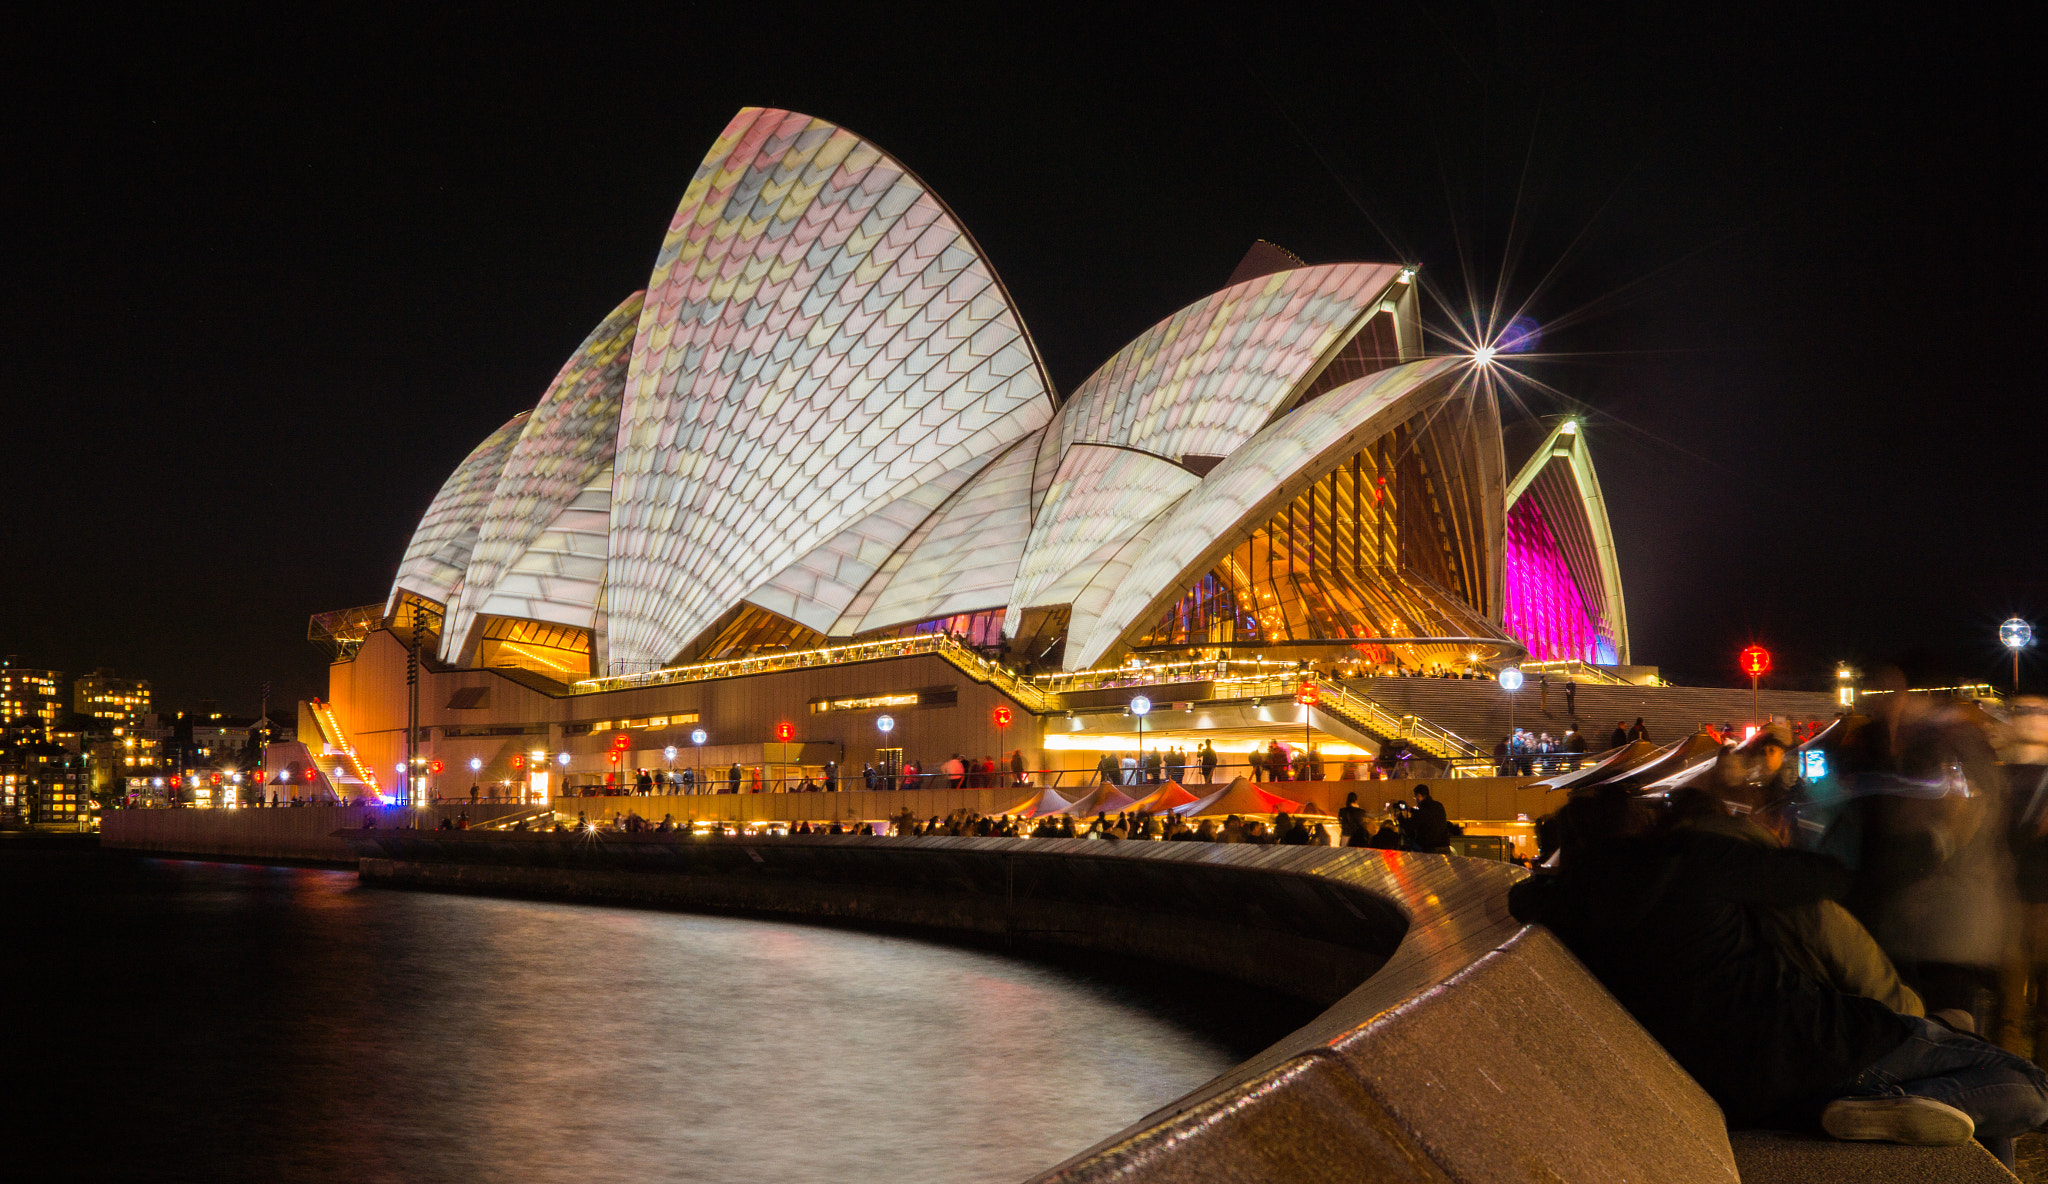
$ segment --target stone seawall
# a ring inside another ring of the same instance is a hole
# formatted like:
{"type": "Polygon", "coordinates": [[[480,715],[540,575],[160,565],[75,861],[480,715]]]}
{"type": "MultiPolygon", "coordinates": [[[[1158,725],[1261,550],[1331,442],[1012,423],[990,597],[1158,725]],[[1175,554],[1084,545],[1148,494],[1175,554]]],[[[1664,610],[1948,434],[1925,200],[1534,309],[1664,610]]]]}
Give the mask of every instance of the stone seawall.
{"type": "Polygon", "coordinates": [[[753,839],[380,831],[351,833],[367,883],[678,906],[1002,936],[1019,944],[1069,944],[1214,972],[1328,1005],[1318,1018],[1263,1053],[1034,1180],[1064,1184],[1187,1181],[1736,1181],[1738,1176],[1719,1108],[1545,930],[1521,927],[1505,914],[1506,889],[1522,872],[1501,863],[1396,852],[1225,844],[828,836],[753,839]]]}
{"type": "Polygon", "coordinates": [[[514,805],[448,806],[416,810],[388,807],[316,806],[228,809],[124,809],[104,812],[101,822],[102,848],[219,859],[280,860],[354,867],[358,856],[335,833],[342,828],[360,827],[374,813],[379,827],[410,826],[438,827],[441,817],[467,813],[474,823],[521,813],[529,808],[514,805]]]}

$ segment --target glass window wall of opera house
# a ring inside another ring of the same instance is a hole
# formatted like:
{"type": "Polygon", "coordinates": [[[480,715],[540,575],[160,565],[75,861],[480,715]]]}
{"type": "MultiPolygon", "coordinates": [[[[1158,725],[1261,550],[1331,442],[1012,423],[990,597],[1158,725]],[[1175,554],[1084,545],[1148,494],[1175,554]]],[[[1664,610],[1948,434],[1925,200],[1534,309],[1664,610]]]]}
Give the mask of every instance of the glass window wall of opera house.
{"type": "MultiPolygon", "coordinates": [[[[1224,769],[1271,742],[1311,742],[1330,763],[1375,761],[1397,737],[1354,679],[1403,674],[1483,675],[1513,661],[1597,668],[1630,661],[1619,571],[1584,426],[1570,419],[1503,424],[1485,359],[1425,352],[1415,269],[1399,263],[1308,263],[1258,242],[1225,284],[1143,331],[1063,398],[992,264],[954,213],[901,162],[849,130],[789,110],[745,109],[717,136],[682,196],[647,283],[591,329],[535,403],[508,391],[510,417],[463,458],[423,512],[384,603],[316,615],[310,634],[332,657],[329,695],[305,710],[315,796],[416,796],[439,761],[439,794],[572,792],[640,780],[775,789],[836,776],[839,788],[865,788],[864,767],[937,769],[954,754],[1067,775],[1136,745],[1217,749],[1224,769]],[[1158,705],[1148,718],[1129,709],[1139,693],[1158,705]]],[[[1410,755],[1451,764],[1474,746],[1409,722],[1398,739],[1410,755]]]]}

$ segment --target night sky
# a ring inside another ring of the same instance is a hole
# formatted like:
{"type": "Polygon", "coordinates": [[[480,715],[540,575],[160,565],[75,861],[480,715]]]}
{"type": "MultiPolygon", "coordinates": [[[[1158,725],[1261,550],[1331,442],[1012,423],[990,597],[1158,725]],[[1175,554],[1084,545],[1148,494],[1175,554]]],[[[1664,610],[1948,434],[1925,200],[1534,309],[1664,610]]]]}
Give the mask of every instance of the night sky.
{"type": "Polygon", "coordinates": [[[436,17],[212,18],[57,5],[5,38],[7,192],[0,385],[6,411],[0,648],[26,664],[152,677],[168,708],[210,697],[249,710],[264,679],[285,699],[326,692],[323,662],[304,638],[308,613],[383,600],[410,530],[444,476],[490,430],[534,402],[582,335],[646,277],[670,216],[704,150],[741,105],[787,106],[845,125],[900,157],[954,207],[1011,290],[1063,393],[1157,319],[1221,286],[1251,241],[1266,237],[1315,262],[1398,259],[1422,264],[1440,327],[1502,290],[1546,327],[1533,375],[1571,398],[1528,388],[1527,411],[1583,409],[1617,531],[1636,657],[1685,680],[1735,683],[1735,651],[1756,640],[1777,652],[1781,685],[1824,685],[1835,660],[1906,660],[1914,678],[2003,679],[1998,620],[2048,608],[2038,467],[2043,253],[2037,26],[1963,22],[1971,9],[1931,11],[1912,26],[1831,5],[1829,19],[1704,7],[1693,16],[1408,3],[1350,6],[1341,20],[1274,11],[1224,21],[1191,8],[1144,25],[1062,21],[1041,8],[826,8],[806,29],[792,8],[591,6],[536,24],[480,7],[436,17]]]}

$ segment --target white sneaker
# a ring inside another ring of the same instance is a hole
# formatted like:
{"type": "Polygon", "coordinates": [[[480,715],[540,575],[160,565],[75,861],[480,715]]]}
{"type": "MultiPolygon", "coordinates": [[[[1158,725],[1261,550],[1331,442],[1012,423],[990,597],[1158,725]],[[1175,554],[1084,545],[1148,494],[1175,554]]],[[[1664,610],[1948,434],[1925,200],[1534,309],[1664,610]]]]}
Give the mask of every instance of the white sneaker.
{"type": "Polygon", "coordinates": [[[1964,1144],[1974,1136],[1974,1122],[1968,1114],[1952,1106],[1926,1097],[1908,1095],[1892,1097],[1843,1098],[1830,1103],[1822,1113],[1822,1128],[1833,1137],[1844,1140],[1879,1141],[1922,1146],[1947,1146],[1964,1144]]]}

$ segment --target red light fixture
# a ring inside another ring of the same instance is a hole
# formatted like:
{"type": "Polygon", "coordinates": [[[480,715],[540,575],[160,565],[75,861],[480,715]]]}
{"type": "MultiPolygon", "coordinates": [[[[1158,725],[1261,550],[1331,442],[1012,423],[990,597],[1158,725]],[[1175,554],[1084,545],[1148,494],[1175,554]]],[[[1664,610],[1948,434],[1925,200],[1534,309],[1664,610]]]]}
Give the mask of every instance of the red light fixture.
{"type": "Polygon", "coordinates": [[[998,705],[993,712],[993,719],[996,726],[1000,728],[1007,728],[1013,721],[1013,711],[1006,705],[998,705]]]}
{"type": "Polygon", "coordinates": [[[631,744],[630,737],[624,733],[619,733],[614,736],[612,742],[612,747],[616,750],[622,751],[628,749],[631,744]]]}
{"type": "Polygon", "coordinates": [[[1297,703],[1306,706],[1316,706],[1319,702],[1319,690],[1314,684],[1303,684],[1299,689],[1295,698],[1297,703]]]}
{"type": "Polygon", "coordinates": [[[515,770],[521,770],[525,769],[526,759],[523,755],[514,755],[511,759],[511,768],[515,770]]]}
{"type": "Polygon", "coordinates": [[[443,761],[436,759],[431,762],[430,768],[430,772],[437,775],[442,773],[444,769],[443,761]]]}
{"type": "Polygon", "coordinates": [[[780,742],[786,744],[792,741],[794,734],[794,729],[792,724],[784,722],[776,725],[775,732],[776,739],[780,742]]]}
{"type": "Polygon", "coordinates": [[[1745,675],[1755,678],[1768,673],[1772,667],[1772,658],[1770,653],[1760,645],[1751,645],[1742,650],[1739,657],[1740,668],[1745,675]]]}

